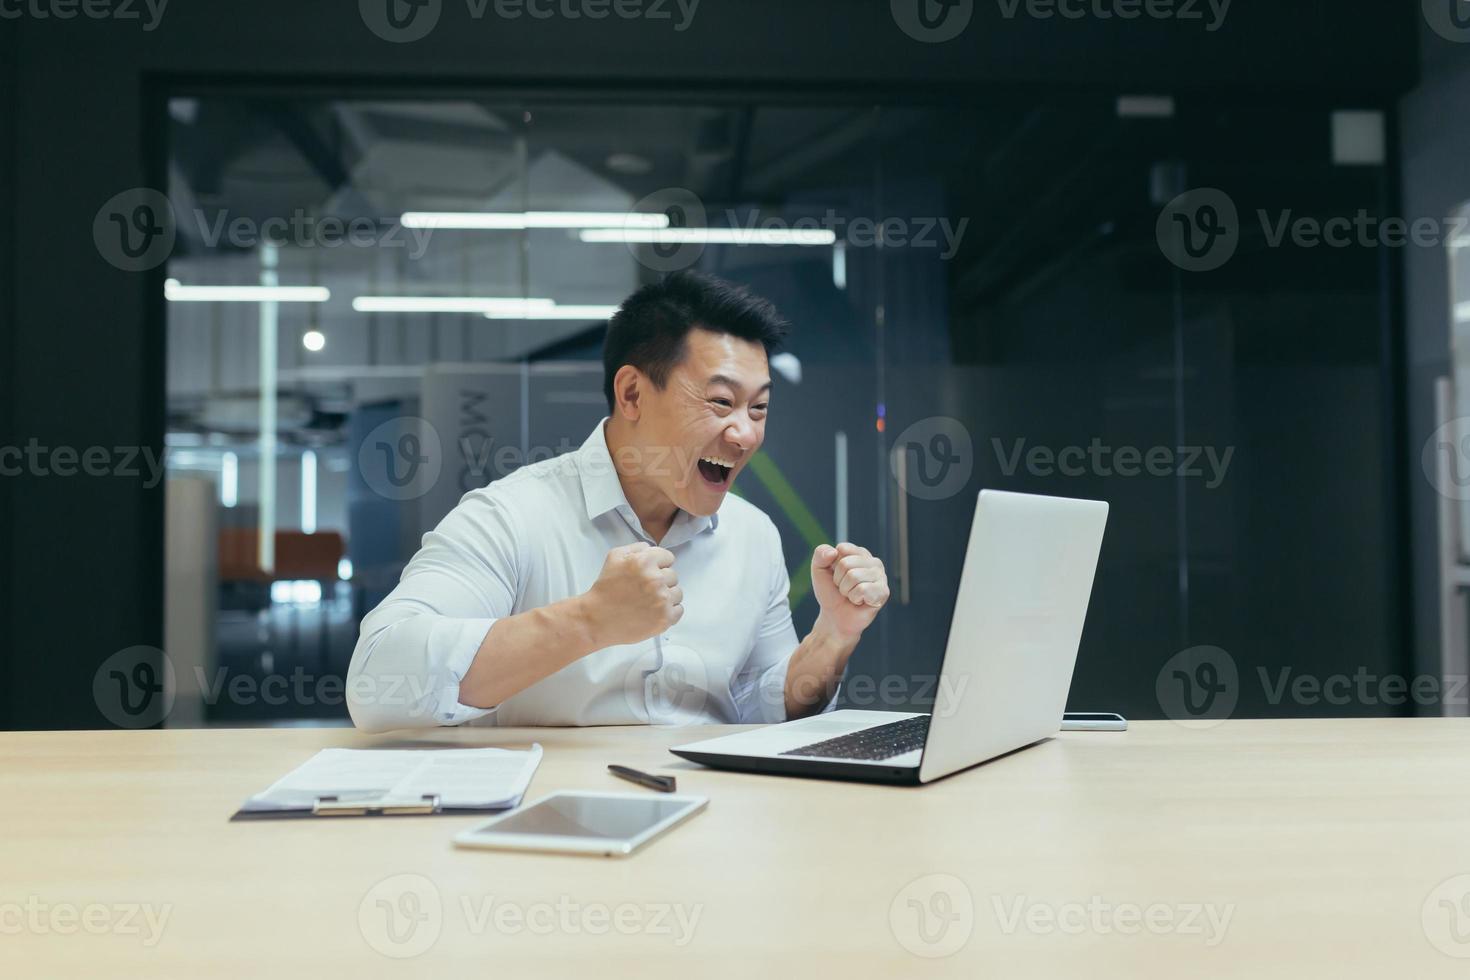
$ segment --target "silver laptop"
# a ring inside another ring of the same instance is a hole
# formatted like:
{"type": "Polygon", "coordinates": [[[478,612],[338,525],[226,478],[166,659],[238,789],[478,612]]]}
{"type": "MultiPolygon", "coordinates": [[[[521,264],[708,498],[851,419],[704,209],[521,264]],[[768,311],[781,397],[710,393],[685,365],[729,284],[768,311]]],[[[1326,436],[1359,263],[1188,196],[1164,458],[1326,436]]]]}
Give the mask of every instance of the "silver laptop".
{"type": "Polygon", "coordinates": [[[983,490],[979,494],[933,710],[926,714],[886,711],[844,710],[674,747],[673,754],[708,766],[742,771],[906,784],[926,783],[1045,739],[1058,732],[1071,682],[1108,511],[1106,502],[983,490]]]}

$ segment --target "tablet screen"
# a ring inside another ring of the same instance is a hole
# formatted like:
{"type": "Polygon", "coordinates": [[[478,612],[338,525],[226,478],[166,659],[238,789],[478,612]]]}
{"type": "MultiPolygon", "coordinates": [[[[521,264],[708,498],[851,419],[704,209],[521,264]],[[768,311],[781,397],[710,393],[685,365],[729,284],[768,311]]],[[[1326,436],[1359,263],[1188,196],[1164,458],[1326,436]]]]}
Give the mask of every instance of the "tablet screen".
{"type": "Polygon", "coordinates": [[[654,796],[639,797],[573,795],[556,795],[498,820],[484,831],[491,833],[559,836],[623,840],[630,839],[690,806],[688,799],[673,799],[654,796]]]}

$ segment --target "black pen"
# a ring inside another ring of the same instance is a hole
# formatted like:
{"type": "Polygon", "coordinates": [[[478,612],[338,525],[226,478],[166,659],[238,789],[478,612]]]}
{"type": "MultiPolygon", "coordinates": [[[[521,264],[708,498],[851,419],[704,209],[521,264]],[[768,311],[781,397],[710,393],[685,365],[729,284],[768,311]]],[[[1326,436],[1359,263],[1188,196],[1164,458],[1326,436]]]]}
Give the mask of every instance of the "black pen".
{"type": "Polygon", "coordinates": [[[671,776],[659,776],[646,773],[628,767],[617,765],[608,765],[608,771],[614,775],[650,789],[662,792],[674,792],[676,788],[676,779],[671,776]]]}

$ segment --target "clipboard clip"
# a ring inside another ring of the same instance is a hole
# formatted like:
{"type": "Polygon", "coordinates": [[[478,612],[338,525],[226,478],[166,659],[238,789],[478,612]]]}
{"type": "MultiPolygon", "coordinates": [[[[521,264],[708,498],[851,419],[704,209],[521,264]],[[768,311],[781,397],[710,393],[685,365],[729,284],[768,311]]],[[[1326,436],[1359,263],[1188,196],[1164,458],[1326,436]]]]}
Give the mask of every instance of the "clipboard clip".
{"type": "Polygon", "coordinates": [[[336,796],[322,796],[314,802],[312,812],[314,816],[422,815],[435,814],[441,811],[440,797],[436,794],[424,794],[419,801],[374,802],[361,799],[340,799],[336,796]]]}

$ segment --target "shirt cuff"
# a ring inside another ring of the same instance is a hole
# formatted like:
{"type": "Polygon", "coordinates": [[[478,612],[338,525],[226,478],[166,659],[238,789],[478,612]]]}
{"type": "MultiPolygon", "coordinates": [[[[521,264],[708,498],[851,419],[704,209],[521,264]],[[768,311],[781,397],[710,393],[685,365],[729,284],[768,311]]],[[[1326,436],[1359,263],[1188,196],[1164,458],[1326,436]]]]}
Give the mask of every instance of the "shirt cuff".
{"type": "MultiPolygon", "coordinates": [[[[783,663],[778,663],[768,670],[762,678],[759,687],[758,707],[761,717],[753,720],[771,723],[778,723],[790,720],[787,715],[785,705],[786,681],[794,651],[792,655],[788,655],[783,663]]],[[[827,713],[835,709],[841,690],[841,680],[832,695],[815,714],[827,713]]]]}
{"type": "Polygon", "coordinates": [[[435,628],[431,638],[432,647],[446,651],[442,671],[437,684],[438,692],[435,701],[435,720],[439,725],[454,726],[485,717],[495,712],[496,708],[480,708],[465,705],[459,701],[460,686],[490,628],[498,620],[494,618],[446,620],[435,628]]]}

